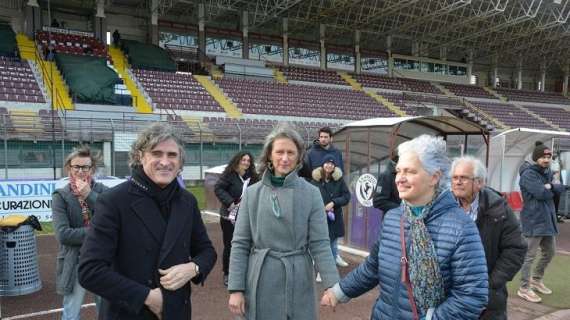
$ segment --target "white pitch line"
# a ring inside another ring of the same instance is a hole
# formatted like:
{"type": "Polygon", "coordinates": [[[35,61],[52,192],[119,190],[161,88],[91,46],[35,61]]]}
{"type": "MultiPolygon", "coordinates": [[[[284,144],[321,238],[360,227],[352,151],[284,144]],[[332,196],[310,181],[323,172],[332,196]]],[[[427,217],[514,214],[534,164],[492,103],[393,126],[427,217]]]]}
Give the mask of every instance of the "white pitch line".
{"type": "MultiPolygon", "coordinates": [[[[45,311],[36,312],[27,314],[20,315],[4,318],[1,319],[5,320],[12,320],[23,319],[41,316],[55,313],[59,313],[63,311],[63,307],[58,309],[54,309],[45,311]]],[[[96,303],[88,303],[90,304],[85,304],[81,306],[82,310],[84,308],[94,307],[96,303]]]]}

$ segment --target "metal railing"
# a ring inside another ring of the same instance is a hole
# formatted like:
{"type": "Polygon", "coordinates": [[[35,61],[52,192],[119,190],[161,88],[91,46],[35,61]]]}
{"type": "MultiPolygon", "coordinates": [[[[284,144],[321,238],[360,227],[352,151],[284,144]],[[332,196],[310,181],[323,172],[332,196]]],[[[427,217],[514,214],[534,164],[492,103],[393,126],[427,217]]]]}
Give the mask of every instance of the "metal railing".
{"type": "MultiPolygon", "coordinates": [[[[128,151],[137,134],[152,123],[157,121],[170,123],[175,129],[185,143],[187,158],[186,165],[194,168],[197,179],[202,178],[206,168],[227,163],[233,154],[240,150],[248,150],[257,155],[267,134],[279,123],[275,121],[233,120],[226,118],[209,118],[208,122],[185,120],[172,114],[146,114],[123,112],[111,113],[107,111],[72,111],[51,111],[47,110],[35,115],[9,114],[0,114],[0,138],[2,142],[0,149],[0,178],[9,179],[20,178],[26,174],[44,178],[59,178],[65,156],[78,144],[88,144],[97,148],[109,155],[104,161],[105,174],[121,176],[128,175],[126,160],[128,151]]],[[[318,129],[323,123],[294,122],[292,123],[309,145],[317,134],[318,129]]]]}

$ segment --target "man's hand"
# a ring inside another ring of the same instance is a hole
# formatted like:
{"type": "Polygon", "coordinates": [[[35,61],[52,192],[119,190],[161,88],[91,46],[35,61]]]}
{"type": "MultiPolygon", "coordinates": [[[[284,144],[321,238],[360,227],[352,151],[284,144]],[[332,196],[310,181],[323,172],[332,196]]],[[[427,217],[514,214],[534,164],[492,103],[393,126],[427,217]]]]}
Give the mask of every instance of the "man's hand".
{"type": "Polygon", "coordinates": [[[154,314],[160,319],[162,318],[162,314],[163,300],[162,293],[159,288],[154,288],[156,289],[151,289],[144,303],[150,310],[154,314]]]}
{"type": "Polygon", "coordinates": [[[331,200],[331,202],[327,203],[325,207],[325,210],[328,211],[333,210],[334,206],[334,204],[331,200]]]}
{"type": "Polygon", "coordinates": [[[334,313],[335,309],[335,308],[338,303],[338,301],[336,297],[330,288],[325,291],[321,300],[321,306],[328,306],[332,307],[334,313]]]}
{"type": "Polygon", "coordinates": [[[181,264],[173,266],[165,270],[159,269],[159,273],[161,274],[160,282],[163,287],[168,290],[174,291],[180,288],[185,285],[189,281],[196,276],[195,265],[194,261],[189,263],[181,264]]]}
{"type": "Polygon", "coordinates": [[[229,308],[232,313],[233,314],[237,316],[245,316],[245,300],[244,296],[242,292],[235,292],[230,294],[230,296],[228,304],[229,308]]]}
{"type": "Polygon", "coordinates": [[[77,189],[80,195],[78,196],[83,200],[85,200],[88,196],[91,191],[91,187],[90,186],[87,182],[80,179],[76,179],[75,182],[77,189]]]}

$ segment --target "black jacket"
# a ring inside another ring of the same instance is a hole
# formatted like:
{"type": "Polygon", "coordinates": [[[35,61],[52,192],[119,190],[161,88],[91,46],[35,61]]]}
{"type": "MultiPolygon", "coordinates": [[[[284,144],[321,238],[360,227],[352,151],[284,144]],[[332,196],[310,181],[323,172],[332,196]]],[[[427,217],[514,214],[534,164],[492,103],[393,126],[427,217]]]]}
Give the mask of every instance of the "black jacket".
{"type": "Polygon", "coordinates": [[[393,161],[388,161],[387,167],[384,171],[379,174],[377,183],[376,190],[373,197],[373,206],[376,208],[381,210],[385,213],[394,208],[399,207],[401,202],[395,181],[396,173],[395,169],[395,165],[393,161]]]}
{"type": "Polygon", "coordinates": [[[508,295],[506,286],[507,282],[512,280],[521,267],[526,253],[527,246],[522,237],[519,221],[503,198],[495,190],[485,187],[479,193],[479,209],[476,223],[480,234],[486,257],[489,276],[489,298],[487,309],[481,319],[489,319],[498,320],[505,319],[501,316],[506,313],[508,295]]]}
{"type": "Polygon", "coordinates": [[[337,167],[331,176],[334,178],[326,182],[322,178],[322,168],[316,168],[312,174],[313,179],[312,183],[319,188],[325,205],[332,201],[334,204],[335,221],[332,221],[327,218],[329,233],[329,238],[332,240],[345,236],[345,231],[342,207],[349,203],[351,195],[342,177],[342,171],[337,167]]]}
{"type": "MultiPolygon", "coordinates": [[[[225,176],[220,176],[220,177],[215,186],[214,191],[217,197],[221,203],[221,207],[219,212],[222,217],[227,217],[229,213],[227,208],[233,203],[239,203],[242,194],[243,182],[239,176],[237,172],[233,171],[231,173],[225,176]]],[[[256,181],[250,181],[249,185],[253,184],[256,181]]]]}
{"type": "MultiPolygon", "coordinates": [[[[79,266],[79,280],[81,285],[88,290],[103,297],[108,303],[103,304],[99,318],[107,320],[118,319],[155,319],[152,313],[143,305],[150,289],[160,287],[160,276],[158,269],[167,269],[175,265],[194,261],[199,267],[200,274],[191,281],[195,283],[202,283],[213,267],[216,260],[216,253],[207,234],[194,196],[182,188],[172,197],[170,215],[167,224],[162,217],[156,202],[131,181],[127,181],[100,195],[96,204],[96,212],[81,251],[79,266]]],[[[190,301],[191,287],[189,283],[175,291],[163,290],[163,319],[191,319],[191,305],[190,301]]]]}

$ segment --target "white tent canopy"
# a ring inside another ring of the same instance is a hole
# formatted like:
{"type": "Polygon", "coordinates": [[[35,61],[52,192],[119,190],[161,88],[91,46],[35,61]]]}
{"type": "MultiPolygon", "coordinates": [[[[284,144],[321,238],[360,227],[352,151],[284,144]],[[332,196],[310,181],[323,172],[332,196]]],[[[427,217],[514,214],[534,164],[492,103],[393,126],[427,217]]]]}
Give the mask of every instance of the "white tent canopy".
{"type": "MultiPolygon", "coordinates": [[[[570,133],[554,131],[523,128],[516,128],[502,132],[491,138],[490,148],[490,154],[487,177],[487,185],[502,192],[506,192],[519,191],[518,180],[519,168],[533,151],[536,141],[542,141],[546,146],[554,147],[554,140],[557,138],[563,138],[570,139],[570,133]]],[[[485,155],[485,150],[479,150],[479,157],[481,158],[485,155]]]]}

